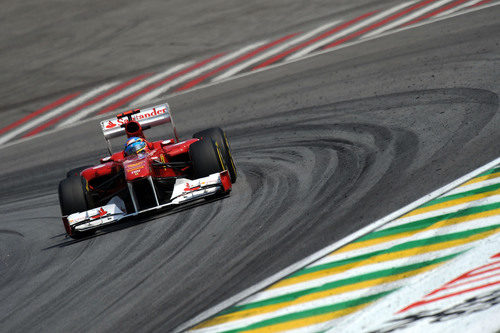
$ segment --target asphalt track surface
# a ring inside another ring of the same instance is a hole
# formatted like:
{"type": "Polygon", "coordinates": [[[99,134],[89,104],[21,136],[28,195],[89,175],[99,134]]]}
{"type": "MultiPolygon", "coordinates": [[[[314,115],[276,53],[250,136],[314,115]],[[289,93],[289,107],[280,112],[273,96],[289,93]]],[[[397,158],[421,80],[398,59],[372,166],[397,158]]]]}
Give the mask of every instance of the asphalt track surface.
{"type": "MultiPolygon", "coordinates": [[[[0,149],[0,331],[170,331],[188,319],[312,253],[499,156],[500,142],[499,82],[500,26],[497,6],[373,40],[170,98],[180,136],[187,138],[196,130],[217,125],[226,129],[240,174],[230,197],[174,213],[167,213],[110,227],[91,238],[76,242],[64,237],[57,197],[57,184],[69,168],[94,162],[106,152],[96,120],[0,149]]],[[[87,84],[85,75],[60,83],[34,59],[25,61],[35,67],[32,81],[21,68],[15,78],[15,59],[11,57],[11,82],[4,78],[1,86],[6,106],[30,100],[34,86],[33,98],[60,91],[64,85],[87,84]]],[[[81,55],[101,65],[87,72],[93,77],[110,75],[113,69],[101,55],[112,48],[105,39],[96,41],[95,49],[81,55]]],[[[248,27],[229,34],[227,43],[287,28],[264,18],[256,32],[248,27]]],[[[85,65],[67,54],[57,79],[70,77],[71,68],[85,65]]],[[[59,45],[38,44],[39,51],[56,64],[59,45]]],[[[327,1],[311,7],[306,20],[320,19],[328,9],[327,1]]],[[[247,23],[260,16],[241,4],[232,11],[244,16],[247,23]]],[[[125,27],[138,25],[125,11],[117,11],[125,27]]],[[[277,5],[270,20],[291,10],[277,5]]],[[[206,27],[195,27],[184,36],[199,36],[206,27]]],[[[145,64],[160,63],[159,56],[145,55],[145,64]]],[[[196,15],[192,7],[179,7],[179,11],[196,15]]],[[[116,43],[132,40],[130,45],[141,45],[139,40],[126,38],[116,43]]],[[[192,5],[203,13],[205,1],[192,5]]],[[[146,34],[150,26],[142,26],[139,31],[146,34]]],[[[160,4],[148,2],[151,11],[160,4]]],[[[192,42],[186,50],[196,52],[192,42]]],[[[353,4],[344,10],[359,10],[353,4]]],[[[221,22],[227,29],[233,22],[221,22]]],[[[95,25],[107,23],[96,18],[95,25]]],[[[11,12],[23,11],[20,5],[11,12]]],[[[355,2],[361,8],[367,3],[355,2]]]]}

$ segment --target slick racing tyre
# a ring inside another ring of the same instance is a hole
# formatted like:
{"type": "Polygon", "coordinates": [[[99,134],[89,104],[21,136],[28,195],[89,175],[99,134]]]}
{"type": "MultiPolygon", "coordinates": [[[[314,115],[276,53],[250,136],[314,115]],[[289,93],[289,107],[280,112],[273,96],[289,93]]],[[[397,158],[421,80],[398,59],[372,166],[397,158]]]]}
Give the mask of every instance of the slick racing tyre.
{"type": "MultiPolygon", "coordinates": [[[[85,179],[79,175],[77,176],[71,176],[63,180],[59,184],[59,189],[58,189],[61,212],[63,216],[67,216],[73,213],[86,211],[94,207],[89,205],[88,194],[85,185],[84,187],[85,179]]],[[[69,234],[72,238],[78,239],[93,234],[95,231],[78,232],[74,230],[69,234]]]]}
{"type": "Polygon", "coordinates": [[[194,178],[200,178],[208,176],[211,174],[220,172],[226,169],[222,157],[221,153],[219,149],[213,140],[209,138],[205,138],[190,145],[189,149],[189,153],[193,167],[193,174],[194,178]]]}
{"type": "Polygon", "coordinates": [[[230,146],[225,133],[221,128],[215,127],[216,128],[211,128],[198,132],[193,135],[193,138],[211,138],[217,145],[220,151],[222,158],[227,169],[230,175],[231,181],[234,184],[237,178],[237,173],[235,165],[232,156],[230,146]]]}

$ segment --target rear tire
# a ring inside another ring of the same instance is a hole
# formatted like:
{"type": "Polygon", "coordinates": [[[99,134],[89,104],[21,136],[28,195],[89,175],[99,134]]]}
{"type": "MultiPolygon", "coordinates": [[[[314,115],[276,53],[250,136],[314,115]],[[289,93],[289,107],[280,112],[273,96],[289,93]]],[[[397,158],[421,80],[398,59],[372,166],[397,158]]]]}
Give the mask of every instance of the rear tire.
{"type": "Polygon", "coordinates": [[[193,168],[193,174],[194,178],[200,178],[208,176],[214,173],[218,173],[226,169],[225,168],[220,151],[212,140],[208,138],[205,138],[190,145],[189,150],[189,154],[192,162],[193,168]]]}
{"type": "Polygon", "coordinates": [[[231,151],[230,146],[225,133],[220,127],[214,127],[216,128],[211,128],[195,133],[192,137],[201,139],[204,138],[209,138],[213,140],[217,145],[220,151],[222,158],[227,169],[230,175],[231,181],[234,184],[237,178],[237,174],[236,167],[233,160],[231,151]]]}
{"type": "MultiPolygon", "coordinates": [[[[62,215],[65,216],[78,212],[84,212],[94,207],[89,206],[88,194],[85,185],[85,179],[80,176],[73,175],[63,180],[59,184],[59,190],[58,188],[60,206],[62,215]]],[[[93,230],[83,232],[79,232],[74,230],[68,235],[76,239],[88,236],[94,234],[93,230]]]]}

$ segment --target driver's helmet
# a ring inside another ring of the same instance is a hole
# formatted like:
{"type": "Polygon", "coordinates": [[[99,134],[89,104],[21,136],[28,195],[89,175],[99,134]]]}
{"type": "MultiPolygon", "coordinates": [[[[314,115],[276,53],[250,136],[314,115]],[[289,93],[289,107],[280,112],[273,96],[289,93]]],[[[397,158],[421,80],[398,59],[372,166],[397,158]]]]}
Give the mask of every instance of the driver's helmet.
{"type": "Polygon", "coordinates": [[[137,155],[142,153],[146,153],[147,144],[145,140],[145,139],[138,137],[131,137],[126,141],[124,152],[125,156],[130,156],[137,155]]]}

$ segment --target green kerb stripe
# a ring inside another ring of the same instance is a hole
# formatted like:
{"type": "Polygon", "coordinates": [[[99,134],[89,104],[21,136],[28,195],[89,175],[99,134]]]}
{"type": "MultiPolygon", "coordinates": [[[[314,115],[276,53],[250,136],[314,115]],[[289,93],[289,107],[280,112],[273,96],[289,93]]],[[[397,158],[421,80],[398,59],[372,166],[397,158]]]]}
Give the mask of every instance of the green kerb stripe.
{"type": "Polygon", "coordinates": [[[492,210],[500,208],[500,202],[482,206],[478,206],[465,209],[450,213],[428,218],[385,229],[373,232],[362,237],[354,242],[359,242],[377,238],[389,236],[397,234],[402,233],[426,229],[427,228],[438,222],[454,218],[467,216],[492,210]]]}
{"type": "Polygon", "coordinates": [[[473,179],[476,178],[482,177],[487,175],[495,173],[500,172],[500,167],[496,167],[494,168],[489,170],[473,178],[473,179]]]}
{"type": "Polygon", "coordinates": [[[333,268],[365,260],[375,256],[407,250],[420,247],[424,247],[444,242],[466,238],[481,233],[496,229],[500,229],[500,224],[491,226],[443,235],[417,240],[411,241],[401,244],[396,245],[390,248],[369,253],[341,260],[323,264],[302,269],[289,276],[289,278],[295,277],[319,271],[333,268]]]}
{"type": "Polygon", "coordinates": [[[219,315],[231,313],[260,307],[270,305],[293,301],[300,297],[307,295],[353,284],[371,280],[390,276],[412,271],[431,265],[449,260],[462,253],[462,252],[431,260],[405,266],[398,267],[372,272],[349,278],[335,281],[316,287],[303,290],[287,294],[264,300],[233,307],[223,311],[219,315]]]}
{"type": "Polygon", "coordinates": [[[251,330],[282,323],[294,320],[297,320],[342,310],[372,302],[378,299],[387,295],[397,289],[388,291],[347,301],[339,303],[312,309],[300,312],[285,315],[266,320],[250,325],[236,329],[232,330],[224,331],[226,333],[240,332],[244,331],[251,330]]]}
{"type": "Polygon", "coordinates": [[[421,208],[430,206],[444,202],[466,197],[477,194],[485,193],[499,189],[500,189],[500,184],[494,184],[492,185],[486,186],[481,188],[464,192],[451,195],[447,196],[440,197],[436,199],[430,201],[418,207],[421,208]]]}

